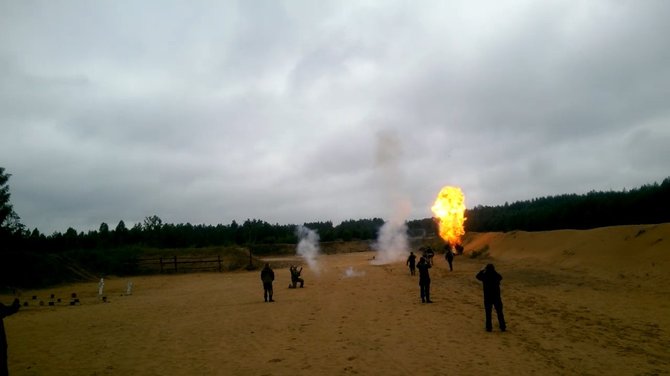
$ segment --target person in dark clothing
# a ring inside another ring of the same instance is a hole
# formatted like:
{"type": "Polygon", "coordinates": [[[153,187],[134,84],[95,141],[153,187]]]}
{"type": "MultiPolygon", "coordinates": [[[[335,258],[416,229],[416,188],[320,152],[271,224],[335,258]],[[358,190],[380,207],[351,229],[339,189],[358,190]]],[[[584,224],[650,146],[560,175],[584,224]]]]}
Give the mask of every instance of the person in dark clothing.
{"type": "Polygon", "coordinates": [[[263,284],[264,292],[264,298],[265,302],[274,302],[273,297],[273,287],[272,285],[275,277],[274,275],[274,271],[270,268],[269,263],[266,263],[264,268],[261,272],[261,280],[263,284]]]}
{"type": "Polygon", "coordinates": [[[304,288],[304,280],[299,276],[301,275],[302,267],[298,270],[298,266],[292,266],[290,267],[291,279],[291,285],[289,285],[289,288],[296,288],[298,283],[300,283],[300,288],[304,288]]]}
{"type": "Polygon", "coordinates": [[[503,304],[501,299],[500,284],[502,277],[495,269],[494,264],[487,264],[486,267],[481,270],[477,273],[476,278],[483,283],[484,304],[485,310],[485,323],[487,331],[492,331],[492,308],[495,307],[499,325],[501,331],[506,331],[506,325],[503,310],[503,304]]]}
{"type": "Polygon", "coordinates": [[[425,257],[421,257],[416,267],[419,271],[419,278],[420,294],[422,303],[433,303],[430,299],[430,278],[428,269],[432,266],[426,261],[425,257]]]}
{"type": "Polygon", "coordinates": [[[6,316],[10,316],[18,311],[20,306],[18,298],[15,298],[11,306],[6,306],[0,302],[0,376],[8,376],[8,366],[7,343],[5,330],[3,321],[6,316]]]}
{"type": "Polygon", "coordinates": [[[411,276],[415,275],[416,266],[415,265],[416,255],[412,252],[410,252],[410,254],[405,264],[409,266],[410,274],[411,276]]]}
{"type": "Polygon", "coordinates": [[[425,257],[428,264],[432,266],[433,264],[433,258],[435,253],[431,247],[427,247],[424,253],[424,257],[425,257]]]}
{"type": "Polygon", "coordinates": [[[454,258],[454,254],[450,245],[447,244],[445,247],[446,249],[445,257],[449,265],[450,272],[451,271],[453,271],[453,265],[452,265],[454,258]]]}

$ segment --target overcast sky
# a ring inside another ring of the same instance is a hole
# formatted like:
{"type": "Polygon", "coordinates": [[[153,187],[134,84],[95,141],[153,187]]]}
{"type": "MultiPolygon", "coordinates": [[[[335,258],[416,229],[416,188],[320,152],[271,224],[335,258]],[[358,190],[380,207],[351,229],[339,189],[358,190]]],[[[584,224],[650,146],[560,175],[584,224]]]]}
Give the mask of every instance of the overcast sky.
{"type": "Polygon", "coordinates": [[[274,1],[20,1],[0,0],[0,164],[10,175],[11,201],[23,224],[47,234],[72,228],[88,232],[106,221],[112,229],[122,219],[128,227],[155,213],[166,223],[223,224],[250,219],[287,224],[393,216],[399,204],[408,220],[431,217],[430,208],[442,185],[461,186],[468,208],[567,193],[629,189],[664,180],[670,173],[670,0],[616,1],[274,1]]]}

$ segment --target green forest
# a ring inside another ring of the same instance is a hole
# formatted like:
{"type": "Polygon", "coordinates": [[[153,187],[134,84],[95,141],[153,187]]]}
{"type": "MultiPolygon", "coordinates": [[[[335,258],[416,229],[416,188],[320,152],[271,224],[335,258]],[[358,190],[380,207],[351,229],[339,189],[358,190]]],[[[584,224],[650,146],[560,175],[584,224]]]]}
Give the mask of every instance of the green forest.
{"type": "MultiPolygon", "coordinates": [[[[97,229],[79,232],[72,228],[49,235],[43,234],[37,229],[29,230],[21,222],[11,203],[9,185],[10,175],[0,166],[0,242],[3,261],[0,270],[0,286],[29,284],[39,280],[41,284],[59,282],[57,265],[70,263],[80,265],[95,273],[122,274],[130,263],[148,249],[202,249],[214,247],[245,247],[257,254],[271,252],[272,245],[297,243],[296,224],[272,224],[256,219],[248,219],[241,223],[202,225],[165,223],[156,215],[147,216],[142,222],[128,228],[123,221],[113,226],[102,222],[97,229]]],[[[569,194],[543,197],[496,206],[478,206],[466,210],[465,230],[473,232],[542,231],[561,229],[587,229],[617,225],[646,224],[670,222],[670,176],[659,183],[648,184],[632,190],[600,192],[593,191],[586,194],[569,194]]],[[[318,232],[321,242],[361,240],[375,240],[384,220],[380,218],[351,219],[335,225],[330,221],[305,223],[299,224],[318,232]]],[[[409,236],[429,236],[436,234],[436,223],[432,217],[406,221],[409,236]]]]}

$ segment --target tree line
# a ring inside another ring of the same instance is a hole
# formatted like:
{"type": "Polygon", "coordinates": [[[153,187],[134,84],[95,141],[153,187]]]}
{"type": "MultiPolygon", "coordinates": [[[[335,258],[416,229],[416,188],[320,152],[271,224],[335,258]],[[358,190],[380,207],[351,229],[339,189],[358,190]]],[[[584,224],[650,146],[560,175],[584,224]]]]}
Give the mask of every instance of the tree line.
{"type": "Polygon", "coordinates": [[[635,189],[619,191],[592,191],[584,195],[570,194],[543,197],[496,206],[477,206],[467,212],[466,231],[485,232],[521,230],[528,231],[543,231],[563,229],[588,229],[618,225],[649,224],[670,222],[670,176],[659,183],[648,184],[635,189]]]}
{"type": "MultiPolygon", "coordinates": [[[[155,214],[129,228],[122,220],[112,228],[106,223],[101,223],[98,229],[85,232],[69,228],[63,233],[43,234],[38,229],[28,230],[21,222],[11,203],[8,182],[10,175],[0,166],[0,282],[0,286],[42,286],[71,280],[76,268],[98,274],[125,274],[129,266],[148,249],[177,249],[228,246],[241,246],[260,254],[279,249],[271,245],[297,244],[296,224],[272,224],[256,219],[248,219],[240,224],[235,221],[229,224],[203,225],[165,223],[155,214]]],[[[648,184],[631,190],[600,192],[593,191],[583,195],[571,194],[543,197],[496,206],[479,206],[466,210],[465,230],[475,232],[510,231],[514,230],[541,231],[560,229],[587,229],[605,226],[670,222],[670,177],[659,183],[648,184]]],[[[322,242],[360,240],[375,240],[384,222],[381,218],[351,219],[335,225],[330,221],[305,223],[301,224],[317,232],[322,242]]],[[[437,233],[437,224],[432,217],[406,221],[409,236],[431,236],[437,233]]]]}
{"type": "MultiPolygon", "coordinates": [[[[272,224],[258,219],[247,219],[241,225],[234,221],[229,224],[206,225],[202,224],[195,225],[188,223],[182,224],[164,223],[160,217],[153,215],[129,228],[121,220],[113,229],[103,222],[98,229],[85,232],[78,232],[70,227],[63,233],[57,232],[48,236],[41,233],[36,229],[31,232],[24,231],[16,238],[24,249],[36,251],[43,250],[57,252],[73,249],[95,249],[116,248],[134,245],[155,248],[196,248],[233,245],[250,246],[257,244],[295,244],[299,241],[296,233],[297,225],[272,224]]],[[[331,221],[305,223],[302,225],[318,232],[321,241],[373,239],[384,221],[379,218],[344,221],[335,227],[331,221]]]]}
{"type": "MultiPolygon", "coordinates": [[[[64,233],[56,232],[50,235],[43,234],[37,229],[30,231],[21,223],[10,202],[8,180],[10,176],[0,166],[0,243],[2,248],[38,252],[59,252],[75,249],[104,249],[134,246],[161,248],[178,248],[229,245],[249,246],[255,244],[294,244],[298,241],[295,224],[273,224],[257,219],[248,219],[239,224],[235,221],[227,225],[179,224],[165,223],[156,215],[147,217],[140,223],[128,228],[122,219],[113,229],[106,223],[101,223],[98,229],[85,232],[78,232],[70,227],[64,233]]],[[[527,231],[542,231],[560,229],[587,229],[605,226],[670,222],[670,176],[659,183],[648,184],[631,190],[600,192],[592,191],[584,195],[570,194],[543,197],[496,206],[479,206],[466,210],[465,231],[481,232],[522,230],[527,231]]],[[[336,226],[331,221],[304,223],[302,225],[316,231],[322,241],[374,240],[384,222],[382,218],[345,220],[336,226]]],[[[405,222],[411,235],[431,235],[436,233],[436,223],[432,217],[405,222]]]]}

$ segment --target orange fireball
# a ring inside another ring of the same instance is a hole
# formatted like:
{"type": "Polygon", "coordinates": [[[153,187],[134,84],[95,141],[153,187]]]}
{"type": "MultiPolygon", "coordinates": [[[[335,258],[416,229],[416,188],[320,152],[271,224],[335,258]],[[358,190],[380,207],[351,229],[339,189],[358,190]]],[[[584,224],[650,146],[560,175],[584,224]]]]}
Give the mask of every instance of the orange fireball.
{"type": "Polygon", "coordinates": [[[431,208],[438,222],[439,228],[439,235],[443,240],[453,247],[461,243],[461,236],[465,234],[464,223],[466,219],[464,215],[465,211],[464,195],[460,188],[456,187],[446,186],[441,189],[435,202],[431,208]]]}

